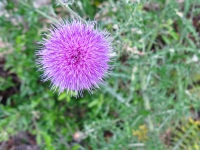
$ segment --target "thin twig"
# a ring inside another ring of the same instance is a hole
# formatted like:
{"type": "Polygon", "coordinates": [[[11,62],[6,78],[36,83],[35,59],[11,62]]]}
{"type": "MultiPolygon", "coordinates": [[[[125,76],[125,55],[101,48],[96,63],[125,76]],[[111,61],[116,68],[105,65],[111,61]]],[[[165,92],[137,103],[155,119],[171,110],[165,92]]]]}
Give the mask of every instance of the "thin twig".
{"type": "Polygon", "coordinates": [[[142,147],[146,145],[143,143],[135,143],[133,144],[128,144],[129,147],[142,147]]]}
{"type": "Polygon", "coordinates": [[[62,7],[66,8],[67,11],[72,15],[84,23],[87,24],[87,22],[76,13],[69,7],[67,3],[63,3],[63,1],[61,0],[57,0],[62,7]]]}

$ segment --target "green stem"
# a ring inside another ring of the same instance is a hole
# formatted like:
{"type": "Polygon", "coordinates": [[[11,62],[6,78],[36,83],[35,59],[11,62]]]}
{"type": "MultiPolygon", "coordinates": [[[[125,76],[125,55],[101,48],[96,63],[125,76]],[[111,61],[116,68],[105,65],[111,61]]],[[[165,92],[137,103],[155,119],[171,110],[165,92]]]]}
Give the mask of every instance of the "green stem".
{"type": "MultiPolygon", "coordinates": [[[[46,18],[47,18],[53,22],[56,23],[58,23],[58,21],[54,18],[50,16],[38,9],[34,9],[34,11],[40,14],[46,18]]],[[[29,8],[33,8],[25,2],[24,1],[20,1],[21,4],[29,8]]]]}
{"type": "Polygon", "coordinates": [[[158,30],[160,29],[156,28],[152,37],[151,36],[151,40],[148,46],[146,51],[149,52],[150,52],[151,49],[158,34],[158,30]]]}
{"type": "Polygon", "coordinates": [[[87,24],[87,22],[83,19],[69,7],[68,4],[62,2],[62,0],[57,0],[62,7],[66,8],[69,13],[75,17],[80,20],[84,23],[87,24]]]}
{"type": "MultiPolygon", "coordinates": [[[[145,70],[144,73],[143,71],[141,75],[142,79],[141,77],[142,81],[141,82],[142,94],[144,102],[144,106],[147,111],[150,111],[151,110],[150,101],[148,96],[146,92],[147,87],[146,82],[146,78],[147,78],[145,74],[145,70]]],[[[148,115],[147,118],[149,126],[150,131],[153,131],[154,130],[154,126],[150,115],[148,115]]]]}

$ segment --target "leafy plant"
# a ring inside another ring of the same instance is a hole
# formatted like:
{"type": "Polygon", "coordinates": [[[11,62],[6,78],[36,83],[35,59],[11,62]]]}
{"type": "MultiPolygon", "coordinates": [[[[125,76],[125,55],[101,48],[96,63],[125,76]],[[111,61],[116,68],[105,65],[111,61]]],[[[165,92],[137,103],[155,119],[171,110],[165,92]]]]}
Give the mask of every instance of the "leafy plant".
{"type": "Polygon", "coordinates": [[[3,43],[7,43],[2,49],[0,44],[0,50],[5,55],[1,56],[5,58],[6,62],[3,67],[6,72],[15,74],[19,80],[20,84],[15,82],[9,77],[0,77],[0,93],[5,93],[8,89],[13,87],[17,88],[16,93],[12,94],[7,98],[2,94],[3,100],[5,104],[0,104],[0,146],[12,136],[19,132],[24,131],[31,134],[33,139],[41,149],[48,150],[78,149],[125,150],[134,149],[143,150],[148,150],[177,149],[181,147],[187,149],[191,148],[198,149],[199,134],[199,127],[195,121],[181,125],[180,122],[186,118],[191,117],[198,119],[198,115],[192,116],[191,110],[198,112],[200,108],[199,97],[199,50],[200,46],[199,35],[199,26],[195,19],[199,17],[198,0],[193,1],[187,0],[183,2],[171,0],[153,0],[149,1],[143,0],[138,1],[126,0],[116,1],[112,0],[106,1],[99,1],[78,0],[72,5],[68,6],[84,19],[91,20],[95,19],[101,29],[106,28],[112,35],[114,39],[113,46],[117,55],[113,64],[114,68],[109,78],[106,79],[106,84],[101,86],[101,90],[97,90],[91,95],[86,92],[83,93],[83,97],[75,98],[64,92],[59,95],[57,92],[50,91],[49,84],[41,82],[39,77],[41,73],[37,71],[35,60],[36,59],[35,52],[38,48],[36,43],[42,39],[41,33],[45,36],[48,32],[47,27],[51,29],[51,24],[64,19],[70,19],[72,16],[62,7],[55,1],[39,5],[38,1],[23,0],[17,1],[5,0],[1,2],[3,15],[0,11],[0,36],[3,43]],[[180,127],[183,132],[174,130],[174,141],[172,145],[164,144],[164,140],[162,140],[162,134],[166,133],[174,124],[180,127]],[[140,127],[146,125],[144,129],[140,127]]]}

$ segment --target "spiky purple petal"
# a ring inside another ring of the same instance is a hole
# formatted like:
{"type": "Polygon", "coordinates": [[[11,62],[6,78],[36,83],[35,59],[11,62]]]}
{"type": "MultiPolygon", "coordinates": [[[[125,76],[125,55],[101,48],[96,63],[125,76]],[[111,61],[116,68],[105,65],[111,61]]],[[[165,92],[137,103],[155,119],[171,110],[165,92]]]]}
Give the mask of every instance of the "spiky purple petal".
{"type": "Polygon", "coordinates": [[[41,42],[42,48],[37,51],[38,58],[37,61],[40,66],[40,70],[43,70],[44,72],[42,76],[44,82],[45,81],[50,80],[53,89],[59,88],[59,93],[63,92],[64,90],[69,91],[74,91],[77,93],[81,93],[85,89],[91,92],[93,88],[98,88],[98,84],[103,82],[103,79],[110,69],[109,64],[112,56],[111,55],[112,51],[110,34],[104,30],[105,31],[100,31],[95,28],[95,22],[89,22],[88,24],[84,24],[76,20],[71,22],[63,22],[60,24],[54,26],[47,38],[43,38],[43,42],[41,42]]]}

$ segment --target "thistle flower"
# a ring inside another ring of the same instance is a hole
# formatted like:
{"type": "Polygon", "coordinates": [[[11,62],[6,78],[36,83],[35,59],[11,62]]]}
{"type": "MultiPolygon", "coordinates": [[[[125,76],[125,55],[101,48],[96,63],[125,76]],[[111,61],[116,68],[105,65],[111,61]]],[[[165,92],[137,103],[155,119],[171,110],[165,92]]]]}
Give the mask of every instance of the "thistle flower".
{"type": "Polygon", "coordinates": [[[87,24],[80,23],[82,22],[75,20],[71,22],[66,22],[64,21],[61,23],[53,26],[53,28],[47,36],[47,38],[43,38],[43,41],[39,43],[41,47],[36,53],[38,57],[37,62],[39,65],[39,70],[43,70],[42,80],[44,81],[51,80],[51,88],[55,90],[58,89],[59,93],[65,91],[73,91],[77,94],[81,96],[84,89],[88,90],[90,94],[94,88],[99,88],[98,84],[103,83],[106,76],[109,73],[110,67],[109,63],[111,60],[113,52],[111,45],[112,39],[109,33],[105,30],[101,31],[95,28],[96,23],[92,22],[88,22],[87,24]]]}

